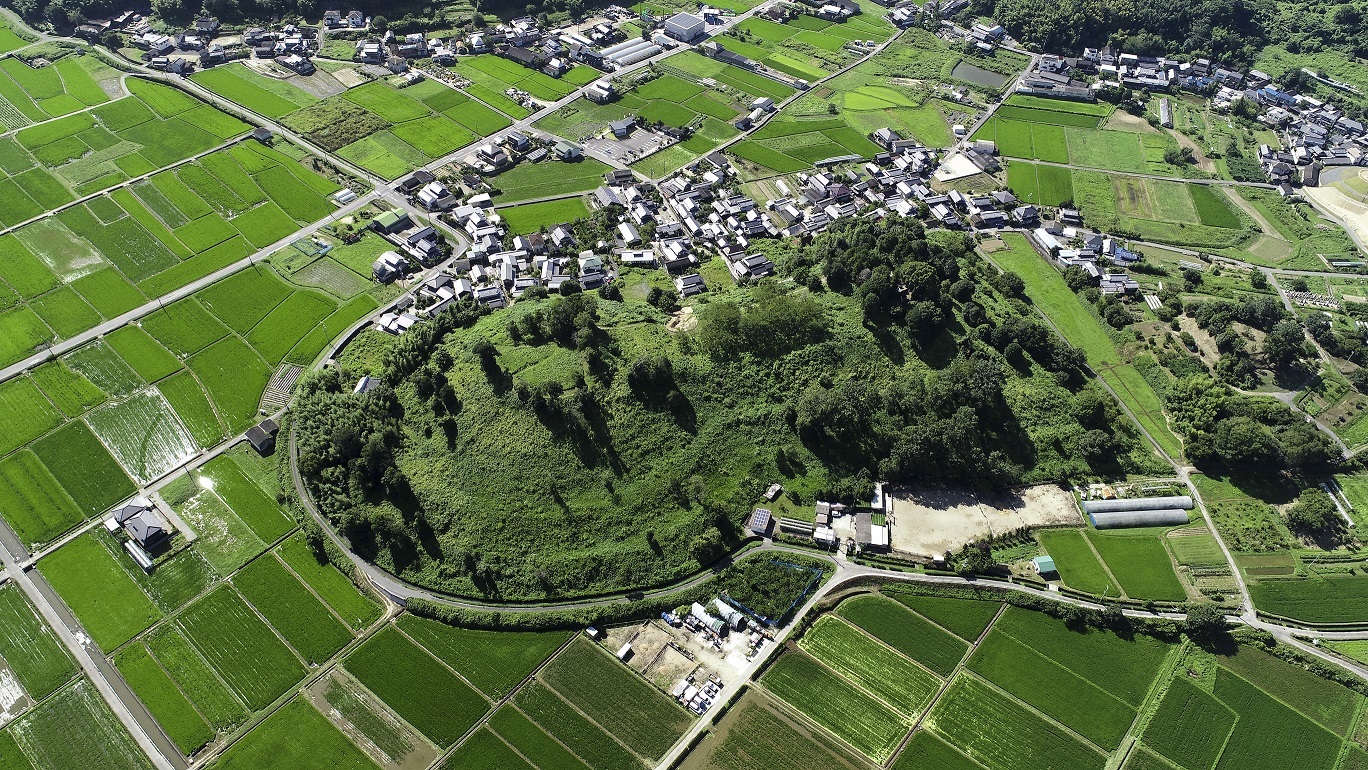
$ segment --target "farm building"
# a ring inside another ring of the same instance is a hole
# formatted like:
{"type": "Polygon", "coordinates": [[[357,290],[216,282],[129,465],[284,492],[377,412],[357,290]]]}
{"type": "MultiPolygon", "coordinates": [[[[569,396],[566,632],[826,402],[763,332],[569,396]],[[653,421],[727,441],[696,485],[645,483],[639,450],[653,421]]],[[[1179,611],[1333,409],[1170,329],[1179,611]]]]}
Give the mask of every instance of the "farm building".
{"type": "Polygon", "coordinates": [[[1190,519],[1186,510],[1175,509],[1159,509],[1124,511],[1106,511],[1087,514],[1096,529],[1110,529],[1159,526],[1171,526],[1187,524],[1190,519]]]}
{"type": "Polygon", "coordinates": [[[1179,525],[1188,523],[1188,512],[1193,506],[1192,497],[1185,495],[1163,497],[1084,501],[1082,507],[1094,526],[1099,529],[1179,525]]]}
{"type": "Polygon", "coordinates": [[[1155,510],[1177,508],[1187,510],[1193,508],[1193,499],[1187,495],[1178,496],[1083,501],[1082,505],[1084,512],[1089,514],[1101,512],[1155,510]]]}
{"type": "Polygon", "coordinates": [[[381,233],[390,233],[397,232],[411,226],[412,222],[407,212],[397,208],[386,211],[372,219],[371,228],[381,233]]]}
{"type": "Polygon", "coordinates": [[[755,508],[747,522],[746,529],[753,535],[766,538],[769,534],[773,524],[773,518],[770,510],[763,508],[755,508]]]}
{"type": "Polygon", "coordinates": [[[275,436],[279,429],[278,425],[273,419],[267,419],[248,429],[245,435],[246,439],[259,454],[266,454],[272,451],[275,445],[275,436]]]}
{"type": "Polygon", "coordinates": [[[1053,558],[1048,556],[1037,556],[1032,560],[1035,567],[1040,574],[1045,574],[1058,572],[1053,558]]]}
{"type": "Polygon", "coordinates": [[[705,23],[703,19],[688,13],[681,12],[669,18],[665,23],[664,28],[667,35],[683,42],[690,43],[696,40],[705,33],[705,23]]]}

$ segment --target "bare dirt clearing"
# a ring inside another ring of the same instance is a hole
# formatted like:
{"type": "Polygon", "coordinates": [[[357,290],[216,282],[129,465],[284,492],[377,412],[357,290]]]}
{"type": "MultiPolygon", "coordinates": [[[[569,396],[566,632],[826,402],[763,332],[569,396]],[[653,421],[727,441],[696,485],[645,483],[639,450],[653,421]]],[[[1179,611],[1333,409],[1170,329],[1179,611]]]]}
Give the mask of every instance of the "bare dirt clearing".
{"type": "Polygon", "coordinates": [[[1026,527],[1077,524],[1083,523],[1070,493],[1054,485],[1040,485],[998,494],[988,494],[963,491],[898,489],[891,492],[892,507],[890,516],[891,546],[894,551],[924,557],[937,557],[977,539],[1026,527]]]}

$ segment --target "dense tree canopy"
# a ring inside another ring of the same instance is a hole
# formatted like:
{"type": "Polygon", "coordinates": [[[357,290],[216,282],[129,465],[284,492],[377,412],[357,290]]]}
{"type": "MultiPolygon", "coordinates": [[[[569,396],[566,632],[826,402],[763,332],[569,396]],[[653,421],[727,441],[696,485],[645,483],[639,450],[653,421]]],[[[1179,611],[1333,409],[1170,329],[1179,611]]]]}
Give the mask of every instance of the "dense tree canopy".
{"type": "Polygon", "coordinates": [[[1017,39],[1047,52],[1080,53],[1083,47],[1101,47],[1110,43],[1137,54],[1206,56],[1238,65],[1248,65],[1267,43],[1283,43],[1296,53],[1335,48],[1360,56],[1368,52],[1368,32],[1363,5],[1322,0],[1277,3],[1272,0],[1220,0],[1137,2],[1130,0],[977,0],[974,9],[1001,22],[1017,39]]]}

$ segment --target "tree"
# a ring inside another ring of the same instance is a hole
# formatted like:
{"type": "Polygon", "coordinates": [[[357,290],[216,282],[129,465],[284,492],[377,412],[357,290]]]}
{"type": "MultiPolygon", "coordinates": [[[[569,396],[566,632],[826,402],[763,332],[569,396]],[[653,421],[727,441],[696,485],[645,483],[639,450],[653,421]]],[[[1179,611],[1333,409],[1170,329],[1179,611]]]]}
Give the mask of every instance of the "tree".
{"type": "Polygon", "coordinates": [[[711,564],[721,558],[725,552],[720,531],[715,527],[711,527],[703,533],[693,538],[690,543],[690,552],[699,564],[705,566],[711,564]]]}
{"type": "Polygon", "coordinates": [[[382,34],[386,32],[389,28],[389,24],[387,18],[381,15],[374,15],[371,20],[371,30],[377,33],[382,34]]]}
{"type": "Polygon", "coordinates": [[[1288,524],[1294,530],[1309,533],[1337,533],[1343,525],[1343,520],[1338,514],[1333,500],[1323,490],[1311,488],[1302,492],[1296,503],[1289,507],[1286,513],[1288,524]]]}
{"type": "Polygon", "coordinates": [[[1368,368],[1359,368],[1348,374],[1347,376],[1352,385],[1361,392],[1368,393],[1368,368]]]}
{"type": "Polygon", "coordinates": [[[1063,277],[1070,290],[1076,293],[1080,292],[1089,287],[1095,285],[1093,279],[1081,268],[1075,265],[1069,265],[1063,272],[1063,277]]]}
{"type": "Polygon", "coordinates": [[[1223,611],[1213,603],[1189,604],[1183,626],[1183,631],[1195,640],[1202,641],[1211,641],[1225,634],[1228,628],[1228,624],[1223,611]]]}
{"type": "Polygon", "coordinates": [[[991,554],[990,546],[985,542],[970,544],[964,547],[955,559],[955,567],[958,574],[965,576],[990,572],[997,565],[991,554]]]}
{"type": "Polygon", "coordinates": [[[1286,318],[1277,322],[1262,344],[1263,354],[1273,368],[1284,368],[1307,355],[1305,337],[1300,323],[1290,318],[1286,318]]]}

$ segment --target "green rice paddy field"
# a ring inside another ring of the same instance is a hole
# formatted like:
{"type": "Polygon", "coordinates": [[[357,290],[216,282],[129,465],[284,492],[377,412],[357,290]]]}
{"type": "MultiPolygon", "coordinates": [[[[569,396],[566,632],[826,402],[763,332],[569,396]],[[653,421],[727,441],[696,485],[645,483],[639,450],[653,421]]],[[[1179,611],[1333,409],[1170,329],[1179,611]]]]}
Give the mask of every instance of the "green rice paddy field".
{"type": "MultiPolygon", "coordinates": [[[[344,302],[331,294],[290,283],[268,265],[249,268],[70,353],[0,386],[0,415],[9,415],[0,465],[0,513],[27,545],[41,545],[133,494],[134,482],[146,483],[165,475],[197,453],[241,432],[258,418],[257,408],[272,372],[280,365],[308,365],[337,333],[379,305],[368,289],[344,302]]],[[[274,501],[266,501],[277,522],[264,524],[263,541],[270,544],[284,533],[274,501]]],[[[339,264],[335,270],[364,280],[339,264]]],[[[224,467],[217,459],[205,470],[224,467]]]]}
{"type": "MultiPolygon", "coordinates": [[[[458,90],[433,80],[424,80],[401,89],[379,79],[315,103],[306,104],[282,116],[284,124],[329,151],[387,179],[393,179],[509,126],[512,121],[505,115],[458,90]]],[[[235,82],[225,84],[241,98],[264,109],[283,110],[299,102],[286,99],[277,102],[277,94],[253,90],[245,93],[235,82]]]]}
{"type": "MultiPolygon", "coordinates": [[[[898,627],[872,612],[862,621],[846,605],[869,600],[859,596],[837,606],[837,617],[822,617],[798,642],[803,651],[784,654],[691,752],[680,767],[725,770],[766,765],[872,768],[886,761],[895,769],[1022,770],[1045,767],[1068,770],[1117,766],[1126,755],[1145,761],[1139,767],[1225,768],[1332,767],[1342,751],[1355,752],[1352,724],[1363,695],[1253,647],[1234,646],[1217,654],[1195,646],[1139,634],[1118,636],[1106,630],[1076,630],[1042,613],[984,602],[982,611],[965,614],[992,619],[990,629],[943,688],[936,687],[928,715],[909,739],[907,726],[886,738],[873,738],[896,725],[900,698],[885,681],[872,689],[864,675],[838,674],[862,659],[849,644],[875,629],[893,639],[898,627]],[[822,727],[814,728],[785,716],[790,707],[822,727]],[[891,759],[877,752],[889,744],[898,747],[891,759]]],[[[949,617],[948,601],[972,607],[974,600],[939,598],[938,602],[888,586],[891,595],[949,617]]],[[[868,661],[898,654],[888,648],[868,661]]]]}
{"type": "Polygon", "coordinates": [[[782,23],[759,17],[748,18],[719,40],[720,45],[730,51],[758,61],[775,70],[809,81],[820,79],[853,60],[856,56],[845,48],[850,44],[870,40],[881,42],[894,33],[894,27],[880,15],[872,13],[852,17],[840,23],[832,23],[813,16],[799,15],[782,23]]]}
{"type": "MultiPolygon", "coordinates": [[[[18,57],[9,57],[0,62],[0,126],[5,130],[18,129],[31,124],[63,116],[110,101],[110,91],[116,91],[119,73],[94,56],[66,56],[38,69],[18,57]]],[[[0,53],[7,53],[24,44],[9,27],[0,27],[0,53]]]]}
{"type": "Polygon", "coordinates": [[[185,284],[240,261],[258,249],[288,237],[301,226],[325,217],[334,210],[327,197],[338,186],[276,151],[252,140],[155,174],[145,180],[63,210],[0,237],[0,276],[25,303],[0,313],[0,327],[13,331],[0,350],[0,362],[11,363],[33,353],[37,345],[74,336],[106,320],[120,315],[185,284]]]}

